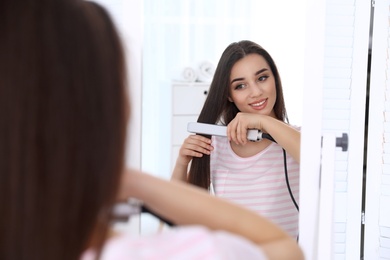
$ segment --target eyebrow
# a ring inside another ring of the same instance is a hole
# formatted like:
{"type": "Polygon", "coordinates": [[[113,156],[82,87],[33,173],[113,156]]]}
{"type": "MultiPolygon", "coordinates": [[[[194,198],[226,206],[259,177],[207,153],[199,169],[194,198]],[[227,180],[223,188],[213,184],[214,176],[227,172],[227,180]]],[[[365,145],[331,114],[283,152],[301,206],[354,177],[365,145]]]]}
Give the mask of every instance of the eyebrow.
{"type": "MultiPolygon", "coordinates": [[[[265,68],[258,70],[254,75],[256,76],[262,73],[263,72],[269,70],[266,68],[265,68]]],[[[230,84],[233,84],[234,82],[244,80],[244,78],[236,78],[232,80],[230,84]]]]}

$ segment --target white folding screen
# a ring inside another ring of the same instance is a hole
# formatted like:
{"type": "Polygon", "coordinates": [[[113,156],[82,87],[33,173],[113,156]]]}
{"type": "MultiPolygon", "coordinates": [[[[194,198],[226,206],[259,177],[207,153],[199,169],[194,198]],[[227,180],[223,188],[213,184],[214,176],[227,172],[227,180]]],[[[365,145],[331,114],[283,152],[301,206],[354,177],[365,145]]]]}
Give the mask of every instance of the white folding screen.
{"type": "Polygon", "coordinates": [[[339,136],[343,133],[348,133],[349,143],[348,151],[344,152],[340,149],[336,149],[334,175],[334,193],[333,230],[333,259],[360,259],[360,238],[363,167],[365,110],[368,50],[369,46],[370,2],[365,0],[344,0],[340,1],[328,0],[326,6],[326,18],[323,99],[323,114],[322,129],[323,133],[333,133],[339,136]]]}
{"type": "Polygon", "coordinates": [[[304,110],[302,134],[301,187],[301,205],[300,222],[301,242],[307,259],[318,259],[318,253],[324,252],[325,245],[332,259],[360,259],[362,185],[363,169],[365,109],[370,16],[371,5],[370,1],[362,0],[326,0],[317,2],[322,8],[308,3],[308,22],[317,24],[316,31],[308,30],[309,37],[311,31],[316,39],[309,38],[307,44],[308,48],[312,47],[312,52],[305,54],[310,57],[305,59],[305,69],[304,110]],[[344,152],[339,148],[334,147],[334,177],[333,194],[329,194],[329,200],[334,200],[330,219],[325,220],[316,214],[323,214],[315,203],[324,202],[324,198],[315,193],[315,188],[319,188],[320,177],[316,177],[322,169],[322,174],[326,174],[325,169],[330,165],[321,165],[320,153],[323,161],[326,152],[323,148],[318,151],[316,139],[321,141],[321,137],[333,134],[340,138],[343,133],[349,134],[349,146],[348,151],[344,152]],[[307,94],[311,88],[315,88],[316,80],[320,86],[320,98],[311,103],[307,99],[313,98],[307,94]],[[307,223],[313,224],[310,218],[317,217],[318,221],[310,232],[307,223]],[[331,235],[322,233],[320,227],[325,225],[331,230],[331,235]],[[318,137],[312,142],[307,141],[310,135],[318,137]],[[312,160],[317,167],[306,167],[312,160]],[[327,236],[327,243],[320,242],[327,236]],[[314,11],[315,17],[309,15],[314,11]],[[306,180],[312,178],[311,184],[306,180]],[[315,187],[306,187],[310,185],[315,187]]]}
{"type": "Polygon", "coordinates": [[[390,57],[390,0],[375,1],[372,44],[372,55],[370,79],[370,98],[369,114],[367,154],[366,197],[364,255],[365,259],[390,259],[390,57]]]}

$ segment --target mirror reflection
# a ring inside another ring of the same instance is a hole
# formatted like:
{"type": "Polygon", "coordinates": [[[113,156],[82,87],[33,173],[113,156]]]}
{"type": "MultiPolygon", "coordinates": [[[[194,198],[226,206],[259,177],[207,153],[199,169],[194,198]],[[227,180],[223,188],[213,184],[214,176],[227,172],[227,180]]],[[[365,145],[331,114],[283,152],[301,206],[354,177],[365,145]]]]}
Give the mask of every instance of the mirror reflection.
{"type": "MultiPolygon", "coordinates": [[[[270,53],[278,68],[281,80],[289,123],[295,126],[301,126],[302,118],[302,104],[305,14],[304,2],[278,1],[273,2],[253,0],[238,1],[182,1],[169,0],[165,1],[145,1],[142,93],[142,169],[167,179],[171,178],[172,171],[181,145],[188,134],[186,127],[189,121],[196,121],[208,93],[212,77],[205,72],[213,72],[224,50],[230,43],[245,40],[250,40],[259,44],[270,53]]],[[[155,232],[158,225],[145,217],[141,222],[143,232],[155,232]]]]}

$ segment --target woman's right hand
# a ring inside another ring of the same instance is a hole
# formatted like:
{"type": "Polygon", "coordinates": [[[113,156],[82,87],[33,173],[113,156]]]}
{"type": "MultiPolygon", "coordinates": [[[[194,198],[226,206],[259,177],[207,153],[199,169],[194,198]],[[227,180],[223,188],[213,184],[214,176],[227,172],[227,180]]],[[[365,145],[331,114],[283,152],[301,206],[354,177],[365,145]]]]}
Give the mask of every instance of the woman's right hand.
{"type": "Polygon", "coordinates": [[[171,179],[185,181],[187,181],[187,175],[188,166],[191,160],[195,157],[202,157],[204,154],[209,155],[214,148],[211,144],[211,139],[198,135],[189,135],[184,141],[180,149],[178,157],[174,168],[172,174],[171,179]]]}
{"type": "Polygon", "coordinates": [[[205,137],[200,135],[189,135],[184,141],[180,149],[178,159],[177,157],[176,165],[183,166],[187,167],[193,157],[202,157],[204,154],[209,155],[214,148],[211,144],[211,139],[205,137]]]}

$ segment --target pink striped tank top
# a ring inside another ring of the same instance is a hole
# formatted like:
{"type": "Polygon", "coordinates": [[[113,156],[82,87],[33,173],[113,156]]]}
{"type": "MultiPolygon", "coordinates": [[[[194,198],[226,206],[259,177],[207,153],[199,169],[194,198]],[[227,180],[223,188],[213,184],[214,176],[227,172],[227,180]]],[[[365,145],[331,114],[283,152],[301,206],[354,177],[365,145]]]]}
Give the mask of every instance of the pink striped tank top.
{"type": "MultiPolygon", "coordinates": [[[[212,136],[212,143],[214,149],[211,155],[211,179],[214,191],[216,196],[221,197],[250,209],[266,217],[278,225],[293,237],[298,237],[298,212],[292,200],[287,187],[285,175],[283,152],[282,147],[275,143],[271,143],[268,147],[259,153],[253,156],[245,158],[240,157],[234,153],[226,137],[216,137],[212,136]]],[[[299,164],[290,156],[287,154],[287,166],[289,183],[296,202],[299,203],[299,164]]]]}

